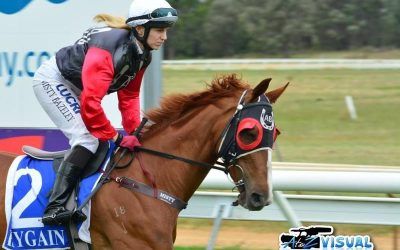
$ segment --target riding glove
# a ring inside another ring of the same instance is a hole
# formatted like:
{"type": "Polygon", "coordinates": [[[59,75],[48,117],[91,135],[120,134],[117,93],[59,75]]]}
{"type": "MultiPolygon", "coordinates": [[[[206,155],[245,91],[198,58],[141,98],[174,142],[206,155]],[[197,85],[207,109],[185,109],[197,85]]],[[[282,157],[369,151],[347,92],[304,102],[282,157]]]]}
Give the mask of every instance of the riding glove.
{"type": "Polygon", "coordinates": [[[131,151],[133,151],[136,146],[141,146],[140,142],[139,141],[136,136],[132,135],[123,136],[120,132],[118,135],[118,137],[115,142],[116,145],[122,147],[129,149],[131,151]]]}

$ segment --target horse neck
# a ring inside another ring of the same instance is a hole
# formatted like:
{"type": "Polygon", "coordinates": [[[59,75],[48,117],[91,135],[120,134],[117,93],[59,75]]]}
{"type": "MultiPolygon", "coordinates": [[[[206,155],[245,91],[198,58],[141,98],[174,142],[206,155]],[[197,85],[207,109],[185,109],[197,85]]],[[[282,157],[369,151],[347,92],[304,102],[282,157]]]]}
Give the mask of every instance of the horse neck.
{"type": "MultiPolygon", "coordinates": [[[[183,119],[144,142],[144,146],[149,148],[201,162],[212,164],[216,161],[216,152],[218,140],[223,127],[229,118],[226,112],[229,109],[215,106],[216,105],[209,105],[201,110],[192,112],[187,119],[183,119]]],[[[168,192],[186,201],[190,198],[206,176],[210,169],[204,167],[194,166],[180,161],[167,159],[154,156],[146,155],[147,161],[151,167],[151,171],[154,175],[158,186],[168,192]]]]}

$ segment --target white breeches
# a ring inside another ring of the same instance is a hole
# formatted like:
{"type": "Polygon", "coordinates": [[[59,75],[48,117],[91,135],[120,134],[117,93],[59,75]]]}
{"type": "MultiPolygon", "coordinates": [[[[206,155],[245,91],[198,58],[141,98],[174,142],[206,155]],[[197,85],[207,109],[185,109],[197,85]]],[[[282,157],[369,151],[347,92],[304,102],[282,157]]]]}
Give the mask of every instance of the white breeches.
{"type": "Polygon", "coordinates": [[[82,119],[80,112],[80,101],[78,96],[80,91],[73,86],[70,82],[63,78],[56,64],[54,55],[50,60],[42,64],[36,72],[33,81],[33,87],[36,97],[43,108],[54,123],[64,134],[69,140],[70,147],[80,145],[95,153],[98,147],[99,142],[87,129],[82,119]]]}

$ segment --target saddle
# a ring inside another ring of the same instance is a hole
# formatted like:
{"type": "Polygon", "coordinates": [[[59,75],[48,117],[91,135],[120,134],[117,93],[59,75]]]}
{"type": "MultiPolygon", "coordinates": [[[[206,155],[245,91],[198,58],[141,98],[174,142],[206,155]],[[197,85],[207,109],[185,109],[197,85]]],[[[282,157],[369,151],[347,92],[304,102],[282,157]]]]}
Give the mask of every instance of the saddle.
{"type": "MultiPolygon", "coordinates": [[[[59,169],[61,162],[69,155],[70,150],[54,151],[47,151],[30,146],[24,145],[21,150],[26,154],[34,158],[42,160],[54,160],[53,164],[53,168],[56,173],[59,169]]],[[[99,141],[99,145],[96,152],[85,168],[82,176],[81,177],[82,179],[87,177],[97,172],[99,168],[103,163],[106,158],[109,147],[109,143],[106,141],[99,141]]]]}
{"type": "MultiPolygon", "coordinates": [[[[71,211],[75,211],[72,217],[69,225],[66,225],[71,250],[87,250],[91,249],[89,242],[90,238],[89,229],[86,230],[89,235],[89,240],[84,241],[80,239],[77,230],[76,223],[73,219],[74,214],[81,214],[84,206],[104,183],[108,182],[111,171],[115,168],[123,168],[129,165],[129,163],[121,166],[117,166],[119,161],[113,162],[113,153],[116,146],[112,141],[100,141],[99,146],[96,152],[85,168],[82,179],[92,181],[92,182],[96,180],[92,177],[99,173],[99,169],[101,168],[101,176],[98,183],[93,187],[87,197],[83,197],[78,208],[77,205],[77,198],[76,194],[72,194],[66,206],[67,209],[71,211]]],[[[54,152],[45,151],[40,149],[29,146],[23,146],[22,150],[27,155],[38,160],[53,161],[51,164],[48,164],[48,168],[52,168],[57,173],[63,159],[65,159],[69,152],[69,150],[58,151],[54,152]]],[[[140,132],[148,120],[144,117],[142,121],[133,134],[134,135],[140,137],[140,132]]],[[[123,156],[127,152],[125,148],[121,154],[123,156]]],[[[132,156],[130,160],[131,161],[135,158],[132,156]]],[[[82,224],[86,222],[85,220],[82,224]]]]}
{"type": "MultiPolygon", "coordinates": [[[[70,150],[54,151],[52,152],[43,150],[30,146],[25,145],[21,148],[25,154],[36,159],[43,160],[53,161],[52,167],[56,174],[57,173],[62,161],[68,156],[70,150]]],[[[81,177],[83,179],[92,175],[99,171],[99,170],[107,159],[108,151],[110,150],[110,146],[109,142],[105,141],[100,141],[98,148],[96,152],[90,160],[87,166],[85,166],[84,171],[81,177]]],[[[76,227],[75,222],[71,221],[72,224],[66,225],[68,229],[71,249],[80,250],[86,250],[90,249],[90,245],[79,238],[79,234],[76,227]]],[[[77,190],[73,190],[73,191],[66,205],[66,208],[71,211],[74,211],[77,206],[77,190]]],[[[86,219],[86,216],[80,211],[75,211],[75,216],[81,217],[86,219]]]]}

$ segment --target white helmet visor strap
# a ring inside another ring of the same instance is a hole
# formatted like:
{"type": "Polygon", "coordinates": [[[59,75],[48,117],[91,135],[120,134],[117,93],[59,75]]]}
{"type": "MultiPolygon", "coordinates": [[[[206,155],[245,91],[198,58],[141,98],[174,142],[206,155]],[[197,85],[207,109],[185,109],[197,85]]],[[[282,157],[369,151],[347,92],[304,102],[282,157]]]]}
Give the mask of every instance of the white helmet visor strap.
{"type": "Polygon", "coordinates": [[[172,22],[176,22],[178,18],[177,13],[177,11],[173,8],[160,8],[156,9],[151,13],[144,15],[133,17],[128,18],[126,21],[127,24],[133,23],[135,21],[139,21],[144,21],[140,23],[145,23],[148,21],[161,21],[172,22]]]}

